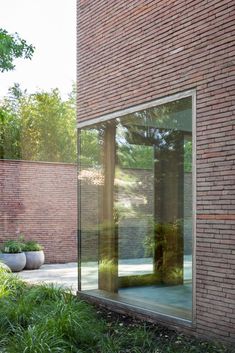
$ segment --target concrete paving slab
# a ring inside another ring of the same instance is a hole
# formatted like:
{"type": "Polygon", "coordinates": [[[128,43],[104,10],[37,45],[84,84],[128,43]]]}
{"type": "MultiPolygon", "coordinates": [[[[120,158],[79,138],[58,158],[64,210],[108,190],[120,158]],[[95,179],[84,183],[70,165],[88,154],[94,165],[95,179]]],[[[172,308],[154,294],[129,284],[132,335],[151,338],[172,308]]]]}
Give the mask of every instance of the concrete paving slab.
{"type": "Polygon", "coordinates": [[[67,263],[65,264],[48,264],[42,265],[40,269],[36,270],[25,270],[18,273],[19,277],[26,281],[34,284],[47,283],[54,283],[58,285],[66,288],[70,288],[73,292],[77,292],[78,274],[77,263],[67,263]]]}

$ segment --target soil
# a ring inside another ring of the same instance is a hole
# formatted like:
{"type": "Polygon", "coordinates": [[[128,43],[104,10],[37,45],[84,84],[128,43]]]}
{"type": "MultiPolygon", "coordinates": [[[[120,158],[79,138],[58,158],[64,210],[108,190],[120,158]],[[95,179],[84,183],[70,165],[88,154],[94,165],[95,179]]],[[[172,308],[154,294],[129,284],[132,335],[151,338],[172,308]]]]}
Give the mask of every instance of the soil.
{"type": "Polygon", "coordinates": [[[105,320],[108,324],[110,331],[115,331],[117,325],[122,326],[127,329],[139,328],[144,326],[148,330],[154,335],[154,341],[164,345],[166,348],[168,344],[180,343],[187,347],[192,347],[193,345],[196,349],[195,352],[206,353],[235,353],[235,349],[230,346],[216,345],[214,346],[213,342],[200,340],[192,336],[185,335],[168,328],[160,324],[148,322],[132,316],[114,312],[108,309],[102,305],[95,304],[95,306],[98,317],[105,320]]]}

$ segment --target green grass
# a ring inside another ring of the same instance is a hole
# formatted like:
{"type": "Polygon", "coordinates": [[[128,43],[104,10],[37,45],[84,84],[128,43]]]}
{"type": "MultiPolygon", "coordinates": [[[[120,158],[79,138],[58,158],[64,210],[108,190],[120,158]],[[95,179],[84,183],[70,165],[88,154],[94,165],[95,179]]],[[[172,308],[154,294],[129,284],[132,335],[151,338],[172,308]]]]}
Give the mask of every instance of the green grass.
{"type": "Polygon", "coordinates": [[[117,315],[111,318],[103,311],[98,311],[93,307],[73,296],[70,291],[51,285],[27,286],[24,282],[14,275],[1,270],[0,275],[0,353],[109,353],[229,353],[229,349],[212,343],[199,341],[156,326],[147,325],[133,321],[134,323],[122,321],[122,317],[117,315]]]}

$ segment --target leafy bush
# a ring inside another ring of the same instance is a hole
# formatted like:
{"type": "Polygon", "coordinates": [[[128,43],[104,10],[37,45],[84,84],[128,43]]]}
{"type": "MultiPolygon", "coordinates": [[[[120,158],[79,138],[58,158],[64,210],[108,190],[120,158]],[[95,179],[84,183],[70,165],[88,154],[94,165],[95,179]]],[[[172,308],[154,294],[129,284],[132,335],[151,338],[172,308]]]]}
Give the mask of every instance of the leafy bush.
{"type": "Polygon", "coordinates": [[[23,246],[23,251],[29,252],[32,251],[39,251],[43,250],[43,246],[37,242],[32,240],[25,242],[23,246]]]}
{"type": "Polygon", "coordinates": [[[23,252],[23,250],[24,244],[22,242],[15,240],[8,240],[10,241],[6,241],[3,245],[1,250],[2,252],[3,253],[19,253],[23,252]]]}

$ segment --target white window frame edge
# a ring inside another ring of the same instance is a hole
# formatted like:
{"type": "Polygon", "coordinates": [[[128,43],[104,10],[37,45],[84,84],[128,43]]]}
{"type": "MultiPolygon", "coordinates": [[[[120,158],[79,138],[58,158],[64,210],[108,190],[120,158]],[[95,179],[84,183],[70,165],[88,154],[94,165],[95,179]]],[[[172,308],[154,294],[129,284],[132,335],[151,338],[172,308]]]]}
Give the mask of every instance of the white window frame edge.
{"type": "Polygon", "coordinates": [[[196,138],[197,134],[196,121],[196,89],[191,91],[192,101],[192,223],[193,227],[192,228],[192,323],[195,328],[196,326],[196,234],[197,236],[196,227],[196,223],[197,201],[197,188],[196,184],[197,178],[196,171],[197,157],[196,138]]]}

